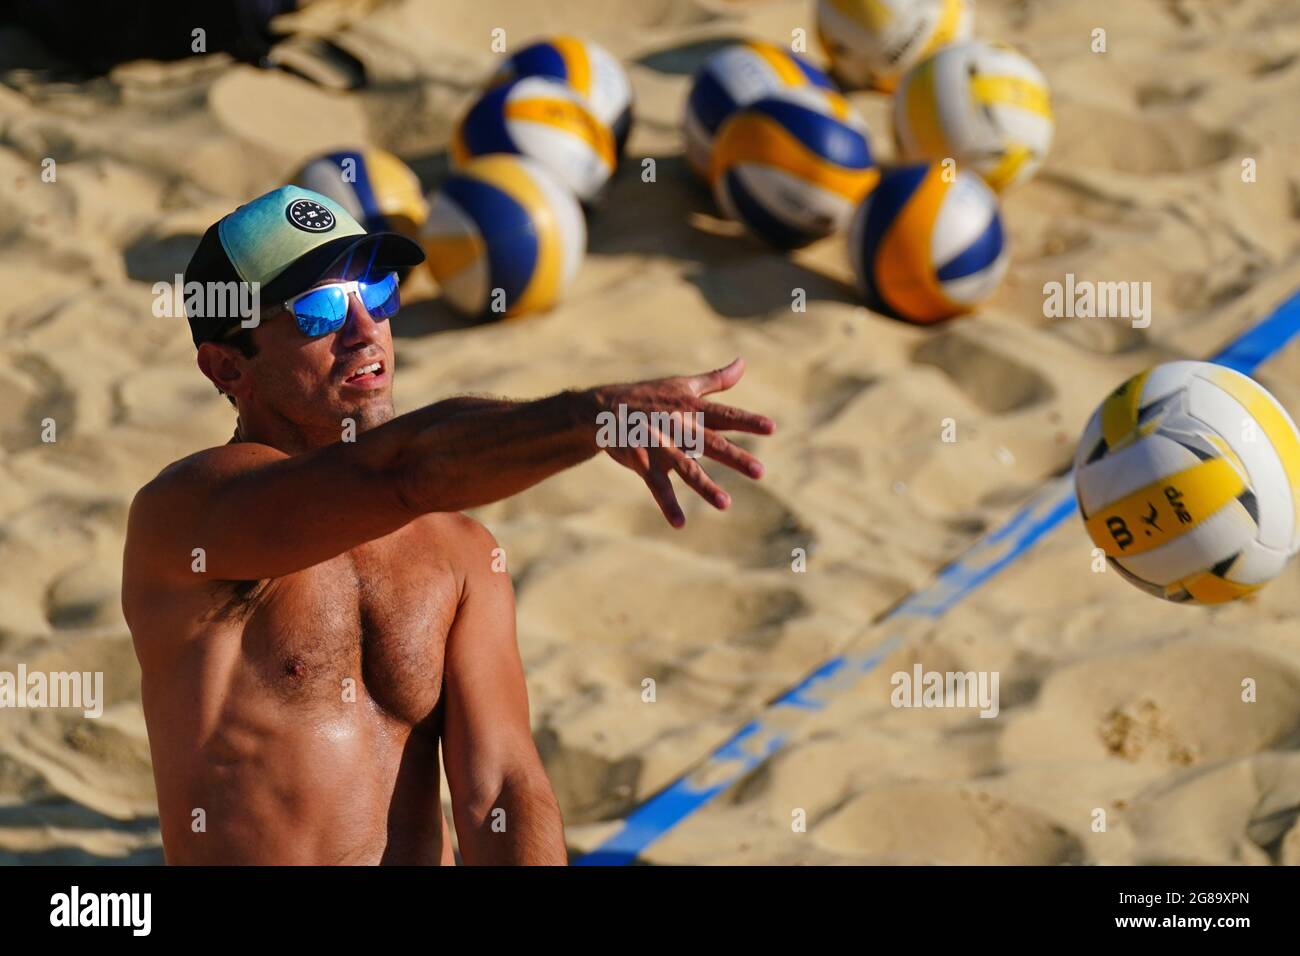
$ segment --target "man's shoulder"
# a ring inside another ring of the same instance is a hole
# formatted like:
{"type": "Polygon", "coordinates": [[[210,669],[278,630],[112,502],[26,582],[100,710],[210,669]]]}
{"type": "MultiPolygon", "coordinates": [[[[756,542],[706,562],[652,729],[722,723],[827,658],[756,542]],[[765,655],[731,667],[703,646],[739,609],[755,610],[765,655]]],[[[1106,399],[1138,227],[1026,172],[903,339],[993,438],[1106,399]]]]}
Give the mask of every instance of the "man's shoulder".
{"type": "Polygon", "coordinates": [[[411,524],[424,539],[451,554],[459,554],[497,547],[496,539],[482,523],[466,514],[455,512],[435,512],[422,515],[413,520],[411,524]]]}
{"type": "Polygon", "coordinates": [[[285,452],[267,445],[253,442],[229,443],[200,450],[171,463],[165,467],[140,490],[150,489],[154,491],[186,485],[207,479],[216,478],[273,461],[289,457],[285,452]]]}
{"type": "Polygon", "coordinates": [[[175,504],[177,499],[200,494],[210,489],[215,483],[253,467],[257,467],[288,456],[283,452],[269,446],[253,443],[237,443],[217,446],[197,451],[167,465],[137,491],[132,502],[132,511],[143,514],[175,504]]]}
{"type": "Polygon", "coordinates": [[[287,456],[282,452],[269,446],[252,443],[240,443],[212,447],[195,452],[169,464],[136,491],[130,506],[127,530],[127,547],[128,557],[134,545],[153,543],[172,532],[179,531],[183,516],[203,507],[208,496],[221,482],[243,471],[287,456]]]}
{"type": "Polygon", "coordinates": [[[481,570],[504,570],[504,551],[493,534],[479,521],[465,514],[456,512],[439,512],[422,515],[411,523],[419,536],[423,547],[445,559],[463,581],[468,577],[476,577],[481,570]]]}

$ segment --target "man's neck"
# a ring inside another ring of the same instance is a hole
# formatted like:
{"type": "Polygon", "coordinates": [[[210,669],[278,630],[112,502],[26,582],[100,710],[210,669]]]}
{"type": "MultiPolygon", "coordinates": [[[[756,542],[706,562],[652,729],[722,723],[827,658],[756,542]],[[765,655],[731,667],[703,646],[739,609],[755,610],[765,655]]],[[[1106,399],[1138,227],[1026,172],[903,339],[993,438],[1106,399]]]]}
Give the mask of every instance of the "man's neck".
{"type": "Polygon", "coordinates": [[[228,444],[247,443],[255,443],[267,445],[291,455],[301,454],[333,443],[341,439],[341,434],[323,434],[312,437],[288,421],[282,421],[272,424],[264,423],[260,426],[249,422],[244,415],[239,414],[234,431],[228,444]]]}
{"type": "MultiPolygon", "coordinates": [[[[311,430],[280,416],[253,416],[240,412],[229,444],[244,443],[259,443],[275,448],[289,455],[301,454],[334,444],[344,438],[343,421],[336,427],[311,430]]],[[[394,413],[389,409],[355,409],[347,416],[353,423],[352,428],[357,436],[391,419],[394,413]]]]}

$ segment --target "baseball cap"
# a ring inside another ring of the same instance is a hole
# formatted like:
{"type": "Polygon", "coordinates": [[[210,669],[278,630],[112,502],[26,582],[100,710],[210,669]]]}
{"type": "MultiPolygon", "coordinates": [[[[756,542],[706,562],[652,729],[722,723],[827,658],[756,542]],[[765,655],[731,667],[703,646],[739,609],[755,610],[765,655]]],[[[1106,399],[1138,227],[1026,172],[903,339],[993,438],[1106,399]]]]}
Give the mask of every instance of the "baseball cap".
{"type": "MultiPolygon", "coordinates": [[[[296,186],[283,186],[238,207],[208,228],[189,262],[184,277],[187,290],[191,283],[258,283],[259,301],[269,304],[282,302],[305,290],[351,258],[364,257],[372,271],[391,271],[420,264],[426,256],[417,242],[391,231],[369,233],[337,202],[319,193],[296,186]]],[[[195,345],[214,340],[240,320],[236,315],[204,315],[204,296],[186,297],[186,312],[195,345]]]]}

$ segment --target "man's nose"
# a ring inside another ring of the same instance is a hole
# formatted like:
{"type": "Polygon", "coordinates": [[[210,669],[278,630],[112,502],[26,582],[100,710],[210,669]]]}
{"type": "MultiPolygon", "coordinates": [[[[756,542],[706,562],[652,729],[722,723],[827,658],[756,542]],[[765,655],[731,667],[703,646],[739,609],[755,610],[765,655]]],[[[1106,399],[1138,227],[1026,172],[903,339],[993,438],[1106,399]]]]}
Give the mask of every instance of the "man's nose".
{"type": "Polygon", "coordinates": [[[348,311],[346,320],[341,333],[345,342],[364,341],[374,340],[377,323],[371,316],[361,300],[359,292],[353,291],[348,294],[348,311]]]}

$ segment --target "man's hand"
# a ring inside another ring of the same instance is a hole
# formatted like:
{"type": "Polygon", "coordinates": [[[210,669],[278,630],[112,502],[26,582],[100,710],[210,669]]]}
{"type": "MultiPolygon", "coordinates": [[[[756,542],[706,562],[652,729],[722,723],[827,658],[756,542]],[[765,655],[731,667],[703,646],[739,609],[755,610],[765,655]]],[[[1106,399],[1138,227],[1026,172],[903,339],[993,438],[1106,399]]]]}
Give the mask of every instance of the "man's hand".
{"type": "Polygon", "coordinates": [[[763,415],[706,400],[705,396],[729,389],[739,381],[746,369],[743,359],[738,358],[725,367],[712,372],[620,385],[599,386],[582,394],[591,407],[592,428],[597,431],[600,414],[635,416],[654,423],[653,415],[667,413],[673,417],[673,434],[666,434],[662,428],[649,427],[649,442],[632,446],[608,446],[603,448],[614,460],[641,476],[671,526],[680,528],[686,521],[669,476],[675,471],[688,486],[717,509],[726,509],[731,499],[709,476],[697,460],[671,439],[678,436],[680,444],[699,449],[703,455],[756,480],[763,475],[762,462],[721,435],[724,430],[769,435],[775,428],[773,421],[763,415]]]}

